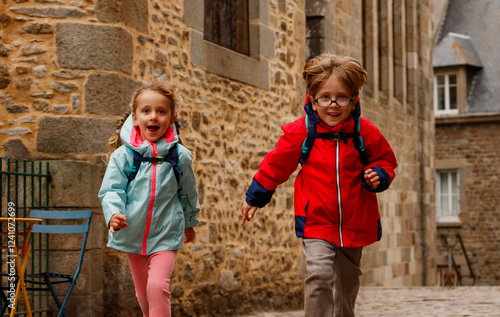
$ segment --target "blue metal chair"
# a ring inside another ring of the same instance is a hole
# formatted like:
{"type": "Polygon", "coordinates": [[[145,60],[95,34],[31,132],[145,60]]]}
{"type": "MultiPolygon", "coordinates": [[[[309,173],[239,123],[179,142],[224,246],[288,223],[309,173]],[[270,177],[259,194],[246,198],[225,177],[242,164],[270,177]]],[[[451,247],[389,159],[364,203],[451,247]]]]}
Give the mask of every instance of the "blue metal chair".
{"type": "Polygon", "coordinates": [[[72,291],[74,287],[77,283],[77,279],[81,270],[89,231],[92,214],[92,210],[57,211],[45,210],[31,210],[30,217],[50,220],[54,219],[61,220],[70,220],[79,219],[86,220],[86,224],[69,225],[57,224],[35,224],[31,233],[66,234],[84,234],[78,266],[74,275],[70,275],[50,272],[45,272],[38,275],[44,280],[36,280],[31,276],[25,279],[25,282],[36,285],[40,285],[40,287],[33,287],[28,289],[34,291],[50,291],[59,309],[57,317],[66,316],[65,309],[72,291]],[[63,302],[61,303],[53,286],[61,283],[70,283],[63,302]]]}

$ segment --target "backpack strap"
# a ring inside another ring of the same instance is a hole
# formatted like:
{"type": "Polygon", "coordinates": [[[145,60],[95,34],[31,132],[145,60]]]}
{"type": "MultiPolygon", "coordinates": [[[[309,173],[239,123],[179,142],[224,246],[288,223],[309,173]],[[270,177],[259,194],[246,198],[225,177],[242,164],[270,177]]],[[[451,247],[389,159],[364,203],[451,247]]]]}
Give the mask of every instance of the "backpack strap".
{"type": "Polygon", "coordinates": [[[315,140],[316,136],[316,125],[308,115],[306,115],[306,120],[307,136],[304,142],[303,141],[302,151],[301,158],[300,156],[299,162],[300,164],[304,164],[307,160],[309,156],[315,140]]]}
{"type": "Polygon", "coordinates": [[[368,165],[368,158],[362,137],[360,135],[360,122],[359,117],[354,118],[355,127],[353,133],[317,133],[316,124],[306,114],[306,120],[307,136],[303,144],[301,158],[300,156],[299,163],[304,164],[307,160],[314,144],[315,139],[319,138],[323,139],[334,140],[343,140],[346,144],[348,138],[352,138],[354,146],[359,153],[361,161],[363,165],[368,165]]]}
{"type": "Polygon", "coordinates": [[[136,176],[141,165],[143,156],[129,148],[129,149],[133,155],[133,161],[131,167],[131,171],[129,175],[128,176],[128,182],[130,183],[136,176]]]}
{"type": "Polygon", "coordinates": [[[137,152],[130,149],[133,155],[133,160],[131,168],[131,172],[128,177],[129,182],[133,180],[137,175],[139,169],[142,162],[147,162],[152,163],[161,164],[165,161],[172,165],[174,172],[178,185],[180,181],[180,176],[184,173],[180,167],[180,161],[178,153],[179,153],[178,148],[178,144],[174,145],[176,146],[171,147],[167,155],[166,156],[146,157],[143,156],[137,152]]]}
{"type": "Polygon", "coordinates": [[[355,147],[358,151],[360,155],[360,159],[363,165],[367,166],[369,162],[368,160],[368,156],[365,148],[363,139],[360,134],[360,121],[359,117],[355,117],[354,120],[355,125],[354,130],[353,142],[355,147]]]}
{"type": "Polygon", "coordinates": [[[183,171],[180,167],[180,161],[178,148],[178,144],[174,145],[176,146],[171,147],[167,155],[168,156],[163,157],[163,159],[172,165],[177,182],[179,185],[180,180],[180,176],[183,175],[183,171]]]}

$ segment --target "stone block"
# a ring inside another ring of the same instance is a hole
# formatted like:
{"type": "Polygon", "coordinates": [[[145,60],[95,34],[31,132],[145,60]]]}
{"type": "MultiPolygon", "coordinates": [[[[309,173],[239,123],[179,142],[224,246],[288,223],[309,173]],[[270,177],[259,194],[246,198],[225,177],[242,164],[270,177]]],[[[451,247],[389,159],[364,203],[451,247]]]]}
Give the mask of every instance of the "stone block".
{"type": "Polygon", "coordinates": [[[112,253],[104,256],[103,260],[104,262],[103,282],[104,290],[103,296],[104,314],[107,316],[140,316],[140,309],[135,294],[135,290],[128,263],[127,257],[125,253],[112,253]],[[129,314],[131,315],[123,314],[125,312],[131,313],[129,314]]]}
{"type": "Polygon", "coordinates": [[[23,135],[32,133],[33,132],[29,129],[25,128],[15,127],[17,128],[5,129],[0,130],[0,133],[5,134],[11,136],[21,136],[23,135]]]}
{"type": "MultiPolygon", "coordinates": [[[[102,270],[103,265],[102,260],[102,252],[99,250],[94,250],[85,253],[85,255],[81,271],[66,310],[69,316],[102,316],[103,307],[102,304],[102,291],[103,287],[102,282],[103,281],[102,270]]],[[[51,261],[50,272],[74,274],[78,260],[79,255],[77,252],[59,251],[50,251],[51,261]]],[[[60,298],[64,298],[68,285],[55,285],[56,292],[60,298]]],[[[50,303],[51,308],[55,310],[56,308],[55,302],[51,300],[50,303]]]]}
{"type": "Polygon", "coordinates": [[[10,12],[11,11],[18,14],[25,15],[31,17],[56,18],[72,18],[81,19],[86,16],[86,12],[75,8],[53,7],[32,7],[26,7],[14,7],[10,8],[10,12]]]}
{"type": "MultiPolygon", "coordinates": [[[[65,310],[69,316],[84,317],[103,316],[102,312],[103,310],[102,305],[99,305],[100,302],[97,296],[88,295],[80,296],[72,294],[65,310]]],[[[55,304],[54,303],[52,307],[57,312],[55,304]]]]}
{"type": "Polygon", "coordinates": [[[35,110],[44,112],[48,112],[50,111],[49,104],[48,102],[38,100],[34,100],[36,101],[33,101],[32,106],[35,110]]]}
{"type": "Polygon", "coordinates": [[[194,66],[201,68],[205,68],[205,42],[203,38],[203,33],[198,31],[199,30],[192,29],[191,32],[191,60],[194,66]]]}
{"type": "Polygon", "coordinates": [[[55,207],[72,208],[100,208],[100,203],[97,197],[102,177],[101,166],[86,162],[68,161],[51,161],[49,167],[52,178],[51,183],[51,206],[55,207]]]}
{"type": "Polygon", "coordinates": [[[1,15],[0,13],[0,23],[5,27],[9,24],[11,20],[10,16],[7,15],[2,13],[1,15]]]}
{"type": "Polygon", "coordinates": [[[19,33],[24,34],[50,34],[54,33],[54,26],[48,23],[30,22],[32,23],[28,23],[21,28],[19,32],[19,33]]]}
{"type": "Polygon", "coordinates": [[[78,86],[73,83],[67,82],[59,82],[58,81],[50,83],[50,87],[56,91],[60,93],[67,93],[71,92],[76,91],[78,90],[78,86]]]}
{"type": "Polygon", "coordinates": [[[21,90],[25,91],[30,90],[33,80],[32,78],[15,78],[14,80],[14,84],[17,90],[21,90]]]}
{"type": "Polygon", "coordinates": [[[14,139],[8,141],[2,145],[4,148],[4,152],[2,156],[5,157],[13,158],[24,159],[28,160],[30,157],[30,152],[26,147],[22,141],[22,140],[18,139],[14,139]]]}
{"type": "Polygon", "coordinates": [[[105,116],[122,116],[128,109],[129,111],[133,95],[136,90],[142,86],[142,83],[114,73],[97,72],[91,74],[86,81],[84,90],[85,112],[105,116]]]}
{"type": "Polygon", "coordinates": [[[203,32],[204,28],[204,10],[200,10],[203,6],[203,2],[199,0],[184,0],[184,14],[183,19],[186,24],[191,27],[199,31],[203,32]]]}
{"type": "Polygon", "coordinates": [[[0,89],[2,89],[7,88],[11,81],[9,70],[9,64],[7,63],[0,62],[0,89]]]}
{"type": "MultiPolygon", "coordinates": [[[[67,251],[49,250],[49,272],[63,274],[74,275],[78,266],[78,263],[80,255],[80,251],[67,251]]],[[[80,273],[77,281],[78,283],[73,292],[74,295],[86,295],[90,294],[91,279],[90,276],[93,271],[101,270],[102,263],[100,267],[93,266],[96,268],[91,269],[91,263],[89,254],[85,254],[80,273]]],[[[69,285],[59,285],[55,287],[56,292],[60,297],[64,293],[68,286],[69,285]]],[[[57,246],[51,245],[51,249],[57,246]]]]}
{"type": "Polygon", "coordinates": [[[10,52],[10,50],[9,46],[2,43],[0,43],[0,56],[6,57],[9,56],[10,52]]]}
{"type": "Polygon", "coordinates": [[[48,153],[66,153],[73,152],[96,153],[106,153],[110,150],[107,145],[107,140],[115,130],[117,121],[112,120],[89,118],[85,118],[70,116],[44,116],[39,121],[37,137],[37,151],[48,153]]]}
{"type": "Polygon", "coordinates": [[[115,0],[98,0],[95,9],[96,16],[100,22],[115,23],[119,23],[121,22],[142,32],[147,32],[148,28],[148,0],[122,0],[118,6],[115,0]]]}
{"type": "Polygon", "coordinates": [[[133,50],[133,43],[131,34],[123,28],[110,26],[104,26],[70,23],[56,23],[56,51],[59,63],[61,67],[77,69],[97,69],[121,71],[128,74],[132,74],[133,50]]]}

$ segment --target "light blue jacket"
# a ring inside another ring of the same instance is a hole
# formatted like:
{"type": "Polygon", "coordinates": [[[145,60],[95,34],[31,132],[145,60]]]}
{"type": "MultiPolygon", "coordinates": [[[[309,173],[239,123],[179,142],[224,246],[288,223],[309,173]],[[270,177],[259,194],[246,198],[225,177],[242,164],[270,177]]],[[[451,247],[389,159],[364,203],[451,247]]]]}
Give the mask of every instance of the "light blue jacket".
{"type": "Polygon", "coordinates": [[[161,251],[183,249],[184,228],[194,227],[198,224],[197,215],[200,210],[195,176],[192,167],[192,156],[190,151],[180,144],[175,128],[169,128],[165,136],[154,143],[147,141],[142,142],[138,128],[134,127],[132,116],[128,117],[121,130],[120,136],[124,144],[112,153],[98,196],[101,202],[106,223],[108,225],[113,214],[120,213],[126,216],[127,227],[109,234],[107,246],[124,252],[148,255],[161,251]],[[169,149],[174,146],[178,146],[180,165],[183,172],[178,185],[172,166],[168,162],[156,163],[142,162],[135,178],[129,184],[128,179],[133,161],[133,150],[145,157],[164,156],[168,154],[169,149]]]}

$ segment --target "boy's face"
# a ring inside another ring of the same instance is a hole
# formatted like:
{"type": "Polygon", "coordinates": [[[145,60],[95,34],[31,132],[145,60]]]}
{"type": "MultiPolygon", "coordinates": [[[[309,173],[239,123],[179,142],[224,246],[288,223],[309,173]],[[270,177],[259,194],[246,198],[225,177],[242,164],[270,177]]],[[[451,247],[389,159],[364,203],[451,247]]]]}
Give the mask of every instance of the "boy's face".
{"type": "Polygon", "coordinates": [[[344,121],[354,109],[355,105],[354,101],[350,102],[348,106],[344,107],[340,107],[335,103],[331,103],[330,107],[320,107],[315,100],[321,97],[327,97],[333,100],[336,100],[341,97],[353,98],[352,93],[333,75],[320,86],[315,96],[308,95],[314,111],[316,111],[321,120],[329,126],[333,127],[344,121]]]}
{"type": "Polygon", "coordinates": [[[134,125],[139,127],[142,141],[148,140],[152,142],[155,142],[164,136],[167,130],[175,120],[175,115],[172,115],[171,106],[170,108],[171,100],[156,91],[146,90],[137,97],[137,107],[135,111],[132,115],[134,120],[134,125]]]}

